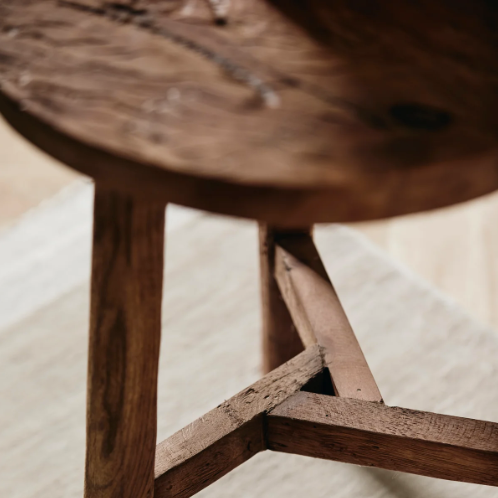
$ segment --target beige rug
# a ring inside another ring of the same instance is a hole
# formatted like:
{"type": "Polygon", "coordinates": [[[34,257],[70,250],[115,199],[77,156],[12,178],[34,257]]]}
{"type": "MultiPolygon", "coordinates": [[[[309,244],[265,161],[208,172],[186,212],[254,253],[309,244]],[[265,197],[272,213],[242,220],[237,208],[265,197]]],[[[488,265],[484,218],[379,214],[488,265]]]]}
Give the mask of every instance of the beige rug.
{"type": "MultiPolygon", "coordinates": [[[[0,498],[82,498],[84,453],[85,388],[92,187],[88,182],[72,187],[23,219],[19,224],[0,235],[0,467],[0,498]]],[[[479,324],[448,299],[386,257],[357,232],[338,225],[318,228],[317,244],[346,309],[387,404],[498,421],[498,334],[479,324]]],[[[160,378],[159,439],[163,439],[257,379],[260,373],[258,272],[256,224],[173,207],[168,209],[167,262],[160,378]]],[[[280,454],[262,453],[200,494],[204,497],[367,498],[497,498],[498,490],[488,487],[456,483],[280,454]]]]}

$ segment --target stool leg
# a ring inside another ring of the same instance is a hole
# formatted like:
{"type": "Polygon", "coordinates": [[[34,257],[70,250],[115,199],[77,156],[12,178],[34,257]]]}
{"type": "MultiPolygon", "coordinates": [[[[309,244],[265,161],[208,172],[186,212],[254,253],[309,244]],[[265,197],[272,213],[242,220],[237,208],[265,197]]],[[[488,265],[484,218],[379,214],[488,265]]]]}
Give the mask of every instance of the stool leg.
{"type": "Polygon", "coordinates": [[[263,325],[262,330],[263,370],[265,374],[286,362],[298,354],[303,350],[303,346],[281,294],[274,276],[275,250],[275,238],[281,232],[260,222],[259,230],[261,294],[262,300],[262,317],[263,325]]]}
{"type": "Polygon", "coordinates": [[[97,186],[95,195],[91,303],[87,408],[87,439],[85,485],[85,498],[152,498],[154,491],[154,470],[157,412],[157,381],[160,338],[165,206],[134,199],[124,194],[106,190],[97,186]]]}

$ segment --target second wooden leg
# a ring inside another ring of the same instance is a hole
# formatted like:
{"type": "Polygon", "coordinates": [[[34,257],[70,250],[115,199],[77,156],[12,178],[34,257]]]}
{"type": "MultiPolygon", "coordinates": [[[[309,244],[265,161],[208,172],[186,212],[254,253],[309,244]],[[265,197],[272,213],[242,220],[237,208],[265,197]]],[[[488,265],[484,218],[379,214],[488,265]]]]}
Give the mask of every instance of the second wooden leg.
{"type": "Polygon", "coordinates": [[[87,405],[87,444],[85,486],[85,498],[152,498],[154,490],[154,465],[156,441],[157,400],[157,380],[160,338],[165,206],[139,201],[118,193],[104,190],[97,186],[95,197],[89,359],[87,405]]]}
{"type": "Polygon", "coordinates": [[[281,294],[274,276],[275,248],[275,237],[279,234],[276,230],[264,224],[260,224],[259,231],[262,309],[263,327],[262,331],[263,353],[263,370],[265,374],[271,371],[303,351],[303,346],[281,294]]]}

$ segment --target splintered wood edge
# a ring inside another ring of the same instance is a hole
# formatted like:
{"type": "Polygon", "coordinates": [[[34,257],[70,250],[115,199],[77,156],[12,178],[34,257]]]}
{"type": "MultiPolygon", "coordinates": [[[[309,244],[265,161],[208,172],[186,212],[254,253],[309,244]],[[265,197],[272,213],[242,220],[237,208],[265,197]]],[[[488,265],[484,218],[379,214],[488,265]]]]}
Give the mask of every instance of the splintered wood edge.
{"type": "Polygon", "coordinates": [[[498,424],[496,423],[386,406],[384,404],[299,392],[275,408],[266,418],[268,448],[272,450],[366,466],[371,466],[443,479],[494,486],[498,486],[498,424]]]}
{"type": "Polygon", "coordinates": [[[308,381],[322,371],[323,364],[318,345],[306,350],[280,367],[274,370],[251,386],[220,405],[158,445],[156,451],[154,498],[179,497],[186,498],[195,494],[220,478],[259,452],[267,448],[263,420],[266,413],[302,388],[308,381]]]}
{"type": "Polygon", "coordinates": [[[275,250],[275,278],[305,347],[317,343],[323,348],[324,361],[329,370],[336,396],[354,398],[369,401],[382,402],[382,397],[356,337],[314,244],[310,234],[294,232],[282,232],[281,236],[276,238],[277,244],[275,250]]]}

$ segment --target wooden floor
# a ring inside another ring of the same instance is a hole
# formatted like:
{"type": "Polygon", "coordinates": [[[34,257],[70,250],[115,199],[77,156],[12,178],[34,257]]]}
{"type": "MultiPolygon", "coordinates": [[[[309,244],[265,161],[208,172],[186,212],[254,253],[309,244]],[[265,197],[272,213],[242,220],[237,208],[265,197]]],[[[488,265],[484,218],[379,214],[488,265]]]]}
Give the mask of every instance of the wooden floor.
{"type": "MultiPolygon", "coordinates": [[[[498,296],[498,224],[494,221],[498,214],[498,194],[493,194],[471,202],[438,211],[373,223],[355,224],[357,228],[397,260],[453,298],[481,321],[498,328],[498,307],[494,306],[498,296]]],[[[8,226],[20,216],[55,194],[66,185],[75,180],[79,175],[53,161],[20,138],[1,121],[0,124],[0,230],[8,226]]]]}

